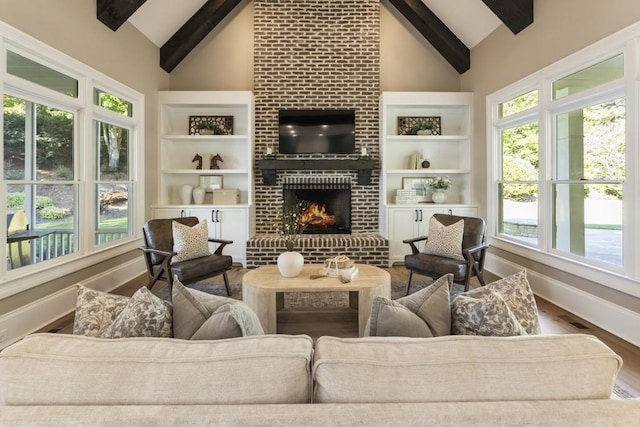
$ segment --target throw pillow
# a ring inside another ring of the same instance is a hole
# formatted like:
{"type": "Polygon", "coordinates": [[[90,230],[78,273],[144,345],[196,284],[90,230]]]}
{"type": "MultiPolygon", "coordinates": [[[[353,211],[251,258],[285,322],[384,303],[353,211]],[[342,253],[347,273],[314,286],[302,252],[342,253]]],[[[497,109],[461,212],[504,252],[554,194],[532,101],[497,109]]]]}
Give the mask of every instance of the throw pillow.
{"type": "Polygon", "coordinates": [[[500,295],[511,311],[519,323],[528,334],[540,334],[541,332],[536,301],[527,278],[526,269],[517,273],[468,292],[468,294],[476,296],[482,296],[492,292],[500,295]]]}
{"type": "Polygon", "coordinates": [[[192,227],[180,223],[175,221],[172,222],[173,244],[173,251],[177,253],[172,259],[171,263],[183,261],[211,255],[208,244],[208,228],[207,221],[203,219],[200,223],[192,227]]]}
{"type": "Polygon", "coordinates": [[[126,306],[109,327],[104,330],[100,336],[104,338],[143,337],[172,337],[172,307],[169,303],[152,294],[146,287],[142,287],[130,298],[126,306]]]}
{"type": "Polygon", "coordinates": [[[429,225],[428,238],[423,252],[427,254],[436,255],[457,260],[465,261],[462,252],[462,243],[464,231],[464,219],[453,224],[446,226],[441,223],[435,218],[431,217],[429,221],[429,225]]]}
{"type": "Polygon", "coordinates": [[[449,299],[449,294],[453,279],[453,274],[448,274],[438,279],[429,286],[415,293],[393,301],[383,297],[374,298],[371,315],[365,331],[365,336],[396,336],[419,337],[429,337],[449,335],[451,328],[451,313],[449,299]]]}
{"type": "Polygon", "coordinates": [[[451,304],[452,310],[451,314],[452,318],[452,334],[457,335],[509,336],[522,335],[528,335],[520,324],[501,295],[496,292],[490,291],[482,294],[463,293],[455,296],[451,304]]]}
{"type": "Polygon", "coordinates": [[[172,290],[173,312],[173,329],[175,338],[186,339],[216,339],[265,334],[257,316],[247,305],[234,299],[218,296],[187,288],[175,276],[172,290]]]}
{"type": "Polygon", "coordinates": [[[73,334],[99,337],[104,330],[108,328],[127,305],[129,297],[111,294],[87,288],[78,284],[77,291],[77,297],[73,329],[73,334]]]}

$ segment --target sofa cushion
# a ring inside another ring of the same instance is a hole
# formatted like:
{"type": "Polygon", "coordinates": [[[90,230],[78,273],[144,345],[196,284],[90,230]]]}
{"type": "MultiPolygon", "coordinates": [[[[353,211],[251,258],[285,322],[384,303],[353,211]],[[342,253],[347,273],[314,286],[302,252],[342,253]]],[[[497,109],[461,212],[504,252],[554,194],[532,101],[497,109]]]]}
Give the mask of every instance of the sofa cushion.
{"type": "MultiPolygon", "coordinates": [[[[526,269],[512,275],[491,283],[485,286],[458,295],[452,302],[452,307],[456,307],[457,303],[455,299],[459,297],[471,296],[474,298],[482,298],[493,293],[498,294],[504,301],[519,323],[528,334],[540,334],[541,331],[536,301],[527,279],[526,269]]],[[[452,322],[456,323],[455,315],[452,322]]]]}
{"type": "Polygon", "coordinates": [[[462,244],[464,232],[464,220],[458,221],[450,225],[446,226],[441,223],[435,218],[431,217],[429,221],[429,225],[428,238],[423,251],[426,254],[435,255],[462,261],[465,261],[462,252],[462,244]]]}
{"type": "Polygon", "coordinates": [[[430,338],[373,337],[363,338],[349,338],[321,337],[316,342],[313,367],[314,403],[449,402],[531,400],[561,400],[608,399],[612,392],[616,377],[622,363],[622,359],[594,336],[580,334],[557,336],[532,335],[509,337],[453,336],[430,338]]]}
{"type": "Polygon", "coordinates": [[[480,294],[461,294],[455,297],[451,304],[452,334],[463,335],[506,336],[523,335],[527,334],[500,294],[491,291],[480,294]]]}
{"type": "Polygon", "coordinates": [[[172,221],[173,241],[173,251],[177,253],[170,262],[175,263],[211,255],[208,244],[208,227],[207,222],[204,218],[200,223],[192,227],[180,223],[176,221],[172,221]]]}
{"type": "Polygon", "coordinates": [[[450,334],[451,326],[451,313],[449,301],[449,294],[453,279],[453,275],[449,274],[438,279],[426,288],[412,294],[393,301],[383,297],[376,296],[373,301],[370,319],[365,330],[365,336],[395,336],[418,337],[430,337],[450,334]]]}
{"type": "Polygon", "coordinates": [[[73,328],[73,334],[98,337],[108,328],[127,305],[130,298],[125,296],[111,294],[91,289],[81,285],[77,285],[77,292],[76,305],[73,328]]]}
{"type": "Polygon", "coordinates": [[[142,337],[146,336],[155,337],[172,337],[172,309],[171,304],[152,294],[148,288],[142,287],[129,299],[126,306],[114,320],[99,336],[105,338],[142,337]]]}
{"type": "Polygon", "coordinates": [[[311,394],[310,365],[314,342],[308,336],[268,335],[213,341],[188,341],[171,338],[125,338],[108,340],[85,336],[61,334],[33,334],[4,349],[0,354],[0,398],[5,405],[191,405],[293,403],[309,403],[311,394]]]}
{"type": "Polygon", "coordinates": [[[172,289],[173,313],[173,323],[174,337],[182,339],[218,339],[254,335],[263,335],[264,331],[256,314],[244,302],[229,298],[210,294],[185,287],[176,277],[172,289]]]}

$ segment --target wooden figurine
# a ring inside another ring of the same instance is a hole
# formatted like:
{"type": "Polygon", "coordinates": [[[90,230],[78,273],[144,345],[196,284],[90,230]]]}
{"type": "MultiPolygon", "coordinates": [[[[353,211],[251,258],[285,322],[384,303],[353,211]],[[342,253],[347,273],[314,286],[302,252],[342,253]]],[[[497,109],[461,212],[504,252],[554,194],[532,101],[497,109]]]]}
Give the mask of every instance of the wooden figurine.
{"type": "Polygon", "coordinates": [[[216,155],[211,157],[210,162],[210,169],[220,169],[220,167],[217,163],[219,160],[219,162],[223,162],[223,160],[221,156],[217,153],[216,154],[216,155]]]}
{"type": "Polygon", "coordinates": [[[201,170],[203,167],[203,159],[201,155],[196,153],[196,154],[192,160],[192,163],[197,161],[196,170],[201,170]]]}

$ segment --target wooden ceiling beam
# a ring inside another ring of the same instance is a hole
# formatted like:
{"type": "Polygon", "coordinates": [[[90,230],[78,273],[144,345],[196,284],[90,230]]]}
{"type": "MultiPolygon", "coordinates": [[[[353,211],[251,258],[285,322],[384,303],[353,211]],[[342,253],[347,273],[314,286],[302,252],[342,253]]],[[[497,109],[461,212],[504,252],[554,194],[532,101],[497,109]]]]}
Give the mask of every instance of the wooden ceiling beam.
{"type": "Polygon", "coordinates": [[[161,48],[160,49],[160,65],[165,71],[170,72],[225,18],[242,0],[208,0],[161,48]]]}
{"type": "Polygon", "coordinates": [[[470,67],[470,52],[466,45],[420,0],[389,0],[395,7],[445,59],[461,74],[467,71],[470,67]]]}
{"type": "Polygon", "coordinates": [[[113,31],[115,31],[141,6],[147,1],[145,0],[97,0],[97,18],[113,31]]]}
{"type": "Polygon", "coordinates": [[[482,0],[501,21],[515,34],[517,34],[532,23],[534,20],[534,13],[533,0],[511,0],[507,1],[501,0],[482,0]]]}

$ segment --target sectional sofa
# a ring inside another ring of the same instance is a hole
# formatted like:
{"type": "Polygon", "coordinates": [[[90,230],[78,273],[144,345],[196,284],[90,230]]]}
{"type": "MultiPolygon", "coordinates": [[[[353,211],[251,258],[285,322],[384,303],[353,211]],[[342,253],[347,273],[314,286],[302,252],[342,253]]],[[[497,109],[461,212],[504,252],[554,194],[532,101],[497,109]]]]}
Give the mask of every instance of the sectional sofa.
{"type": "Polygon", "coordinates": [[[191,341],[167,338],[136,338],[106,339],[64,334],[32,334],[0,352],[0,425],[143,425],[153,426],[176,425],[420,425],[599,425],[636,425],[640,419],[640,399],[616,399],[611,392],[623,360],[601,342],[589,335],[495,337],[451,336],[432,338],[346,338],[322,337],[315,342],[306,335],[267,335],[207,341],[191,341]]]}

